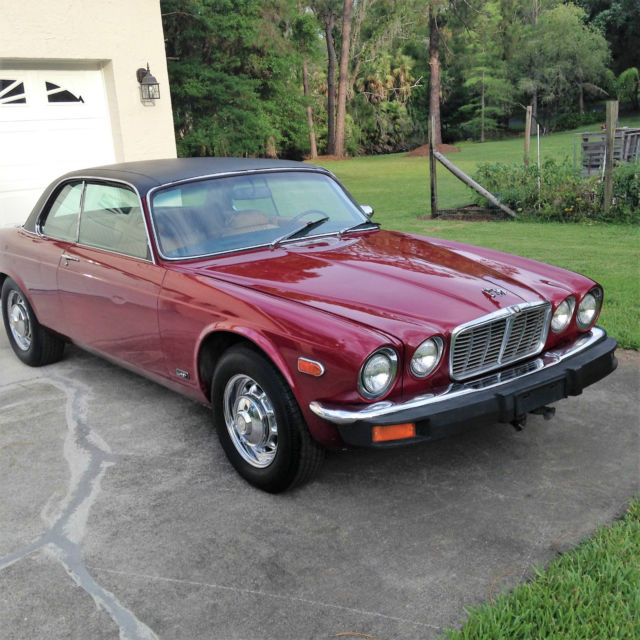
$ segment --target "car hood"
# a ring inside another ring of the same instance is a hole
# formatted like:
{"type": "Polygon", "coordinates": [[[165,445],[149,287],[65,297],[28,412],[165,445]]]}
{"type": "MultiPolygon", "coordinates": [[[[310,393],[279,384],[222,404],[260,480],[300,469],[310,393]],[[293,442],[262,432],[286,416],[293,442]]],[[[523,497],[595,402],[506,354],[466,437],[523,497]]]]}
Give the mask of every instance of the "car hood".
{"type": "MultiPolygon", "coordinates": [[[[386,331],[402,339],[402,326],[410,325],[419,326],[422,333],[427,331],[447,333],[460,324],[508,306],[545,299],[553,289],[567,290],[562,284],[531,270],[437,244],[438,240],[417,237],[394,232],[376,231],[340,237],[320,238],[210,260],[205,263],[192,264],[191,268],[200,274],[253,288],[265,293],[289,299],[386,331]]],[[[469,251],[477,248],[461,245],[469,251]]]]}

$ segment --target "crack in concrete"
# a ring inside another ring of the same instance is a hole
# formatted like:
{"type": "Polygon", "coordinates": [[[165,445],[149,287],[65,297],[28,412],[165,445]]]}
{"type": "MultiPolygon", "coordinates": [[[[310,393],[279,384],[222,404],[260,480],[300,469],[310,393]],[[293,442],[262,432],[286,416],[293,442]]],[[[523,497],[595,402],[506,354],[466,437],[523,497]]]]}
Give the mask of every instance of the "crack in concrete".
{"type": "Polygon", "coordinates": [[[97,607],[105,609],[119,628],[120,640],[158,640],[154,632],[118,601],[115,595],[99,585],[84,564],[81,546],[90,509],[100,490],[101,481],[106,469],[119,459],[111,453],[107,443],[88,425],[87,416],[89,389],[80,382],[62,376],[52,376],[48,378],[34,378],[28,382],[48,382],[65,394],[67,431],[64,446],[64,453],[71,475],[66,495],[60,503],[57,515],[48,515],[50,500],[40,514],[45,523],[49,525],[42,535],[26,547],[0,558],[0,571],[36,552],[42,551],[60,563],[72,579],[92,597],[97,607]]]}
{"type": "Polygon", "coordinates": [[[103,568],[95,567],[88,567],[95,571],[141,579],[172,583],[202,588],[217,589],[245,595],[253,595],[291,602],[297,602],[317,607],[325,608],[381,618],[392,621],[442,631],[442,627],[401,617],[392,616],[382,613],[314,600],[298,596],[293,596],[227,585],[182,579],[103,568]]]}

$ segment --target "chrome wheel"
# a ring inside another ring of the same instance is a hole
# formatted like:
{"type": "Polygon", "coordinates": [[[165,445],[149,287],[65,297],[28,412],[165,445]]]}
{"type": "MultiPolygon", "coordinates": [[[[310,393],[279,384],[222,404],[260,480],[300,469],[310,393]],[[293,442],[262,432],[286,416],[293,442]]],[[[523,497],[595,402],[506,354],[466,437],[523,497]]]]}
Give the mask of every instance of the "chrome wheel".
{"type": "Polygon", "coordinates": [[[243,373],[230,378],[225,386],[223,398],[224,417],[227,429],[235,448],[244,460],[254,467],[259,468],[268,467],[274,460],[277,450],[278,429],[277,422],[272,402],[267,394],[256,381],[243,373]]]}
{"type": "Polygon", "coordinates": [[[9,294],[6,301],[9,326],[13,339],[17,347],[23,351],[28,351],[32,343],[32,325],[29,312],[25,300],[19,292],[12,290],[9,294]]]}

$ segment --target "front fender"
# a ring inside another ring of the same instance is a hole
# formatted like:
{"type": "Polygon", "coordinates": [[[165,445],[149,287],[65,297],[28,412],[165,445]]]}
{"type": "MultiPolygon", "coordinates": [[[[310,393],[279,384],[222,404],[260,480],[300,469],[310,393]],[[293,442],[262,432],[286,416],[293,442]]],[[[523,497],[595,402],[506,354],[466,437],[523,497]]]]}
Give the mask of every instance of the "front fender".
{"type": "MultiPolygon", "coordinates": [[[[371,352],[383,345],[393,346],[402,358],[402,345],[399,340],[382,332],[298,302],[284,299],[235,284],[185,272],[169,271],[165,279],[159,300],[160,333],[170,375],[176,369],[197,372],[186,384],[202,390],[198,358],[204,341],[219,332],[236,335],[251,342],[264,352],[279,370],[291,388],[313,435],[324,444],[337,445],[337,432],[333,426],[317,418],[308,408],[311,401],[353,402],[362,400],[357,391],[357,376],[361,365],[371,352]],[[298,371],[297,362],[301,356],[322,362],[326,371],[322,377],[312,377],[298,371]]],[[[395,385],[401,387],[400,375],[395,385]]]]}

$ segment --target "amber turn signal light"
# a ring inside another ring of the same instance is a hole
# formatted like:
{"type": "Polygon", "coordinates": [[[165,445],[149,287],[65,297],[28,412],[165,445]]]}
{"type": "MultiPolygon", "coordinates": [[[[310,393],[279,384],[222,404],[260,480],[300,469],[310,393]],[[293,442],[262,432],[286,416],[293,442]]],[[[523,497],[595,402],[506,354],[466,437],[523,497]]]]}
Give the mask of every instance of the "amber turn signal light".
{"type": "Polygon", "coordinates": [[[384,426],[374,426],[372,430],[372,442],[380,442],[410,438],[415,437],[416,433],[415,423],[405,423],[401,424],[384,426]]]}
{"type": "Polygon", "coordinates": [[[303,357],[298,357],[298,370],[303,373],[316,377],[319,377],[323,375],[325,371],[324,366],[319,362],[303,357]]]}

